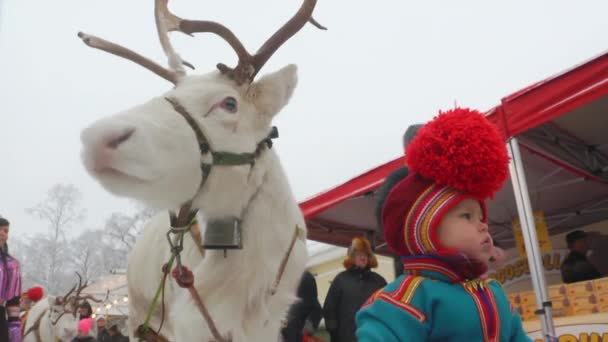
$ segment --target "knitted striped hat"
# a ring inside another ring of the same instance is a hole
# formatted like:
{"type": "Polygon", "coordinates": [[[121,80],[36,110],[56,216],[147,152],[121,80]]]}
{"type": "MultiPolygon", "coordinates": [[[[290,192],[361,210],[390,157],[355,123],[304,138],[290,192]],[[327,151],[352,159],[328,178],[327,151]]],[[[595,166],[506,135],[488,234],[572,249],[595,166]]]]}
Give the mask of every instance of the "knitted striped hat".
{"type": "Polygon", "coordinates": [[[406,149],[406,161],[410,174],[393,188],[386,199],[382,212],[382,223],[387,244],[397,255],[404,256],[438,253],[446,250],[439,242],[437,228],[444,214],[464,199],[475,199],[480,202],[485,218],[486,214],[485,200],[501,188],[507,177],[508,163],[509,159],[503,138],[495,126],[479,111],[463,108],[456,108],[445,112],[441,112],[431,121],[422,127],[415,138],[406,149]]]}

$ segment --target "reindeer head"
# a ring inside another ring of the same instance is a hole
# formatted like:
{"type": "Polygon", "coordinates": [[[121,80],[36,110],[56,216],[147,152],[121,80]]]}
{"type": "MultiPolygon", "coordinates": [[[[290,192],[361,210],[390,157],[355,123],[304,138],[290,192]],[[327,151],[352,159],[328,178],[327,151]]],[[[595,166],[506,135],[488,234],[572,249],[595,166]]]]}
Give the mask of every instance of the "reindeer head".
{"type": "MultiPolygon", "coordinates": [[[[184,20],[169,12],[166,0],[155,0],[155,15],[158,34],[163,49],[168,58],[170,68],[165,68],[126,48],[90,35],[78,33],[87,45],[128,59],[147,68],[175,85],[172,90],[145,103],[98,121],[82,132],[84,164],[89,173],[109,191],[117,195],[137,198],[157,207],[174,208],[195,196],[202,181],[210,173],[200,163],[217,163],[212,152],[219,151],[234,155],[249,156],[259,153],[260,143],[270,135],[272,118],[287,104],[297,83],[296,66],[289,65],[256,81],[255,77],[274,52],[309,21],[322,29],[311,17],[317,0],[305,0],[297,13],[264,43],[254,55],[249,54],[234,34],[227,28],[217,22],[184,20]],[[238,63],[233,69],[220,62],[216,71],[200,76],[186,76],[184,65],[189,66],[174,50],[167,37],[172,30],[188,34],[200,32],[214,33],[228,42],[238,55],[238,63]]],[[[251,166],[249,162],[236,163],[227,162],[230,182],[222,182],[243,186],[251,166]]]]}
{"type": "Polygon", "coordinates": [[[78,284],[73,287],[66,295],[58,297],[48,297],[49,309],[49,317],[52,328],[56,337],[62,341],[71,341],[76,337],[78,330],[77,326],[80,319],[79,309],[84,301],[103,302],[89,295],[82,295],[81,293],[88,285],[82,283],[82,277],[77,273],[79,279],[78,284]]]}
{"type": "Polygon", "coordinates": [[[61,297],[48,296],[49,312],[49,318],[53,332],[57,339],[61,341],[71,341],[77,336],[77,326],[79,319],[78,317],[72,315],[72,308],[61,303],[61,297]]]}
{"type": "MultiPolygon", "coordinates": [[[[72,317],[77,322],[81,316],[79,309],[85,301],[103,302],[90,295],[82,295],[81,292],[88,286],[87,283],[82,284],[82,277],[77,273],[79,279],[78,284],[71,288],[66,295],[58,297],[49,297],[49,304],[51,323],[56,326],[61,319],[72,317]]],[[[88,315],[93,314],[90,311],[88,315]]]]}

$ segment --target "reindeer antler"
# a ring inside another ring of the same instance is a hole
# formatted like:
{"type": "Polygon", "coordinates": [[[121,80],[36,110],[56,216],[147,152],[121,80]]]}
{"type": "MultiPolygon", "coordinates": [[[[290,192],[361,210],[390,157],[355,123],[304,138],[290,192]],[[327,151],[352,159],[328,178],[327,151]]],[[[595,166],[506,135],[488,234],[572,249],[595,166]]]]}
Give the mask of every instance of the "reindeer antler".
{"type": "Polygon", "coordinates": [[[163,67],[151,60],[129,49],[119,45],[91,35],[79,32],[78,36],[89,46],[131,60],[176,85],[185,74],[184,65],[194,69],[191,64],[183,60],[173,47],[168,36],[169,32],[176,31],[191,35],[195,33],[213,33],[224,39],[235,51],[239,60],[236,67],[231,68],[222,63],[217,64],[218,69],[224,74],[231,78],[239,85],[253,80],[257,74],[278,48],[294,35],[308,22],[320,29],[326,29],[315,20],[312,15],[317,0],[303,0],[303,3],[297,13],[265,42],[255,55],[251,55],[232,31],[220,23],[211,21],[185,20],[171,13],[168,9],[168,0],[155,0],[155,18],[158,36],[163,50],[168,59],[169,68],[163,67]]]}
{"type": "Polygon", "coordinates": [[[253,57],[245,48],[233,32],[221,24],[210,21],[186,20],[178,17],[169,12],[167,5],[168,0],[156,0],[157,5],[163,3],[163,14],[167,18],[166,22],[171,22],[172,26],[170,31],[178,31],[190,35],[194,33],[213,33],[221,37],[233,48],[237,55],[239,60],[236,68],[231,68],[222,63],[217,64],[218,69],[229,77],[233,79],[239,84],[252,81],[264,65],[269,59],[278,49],[283,44],[294,35],[308,22],[320,29],[326,30],[326,28],[319,24],[312,16],[317,0],[304,0],[298,12],[266,41],[253,57]]]}
{"type": "Polygon", "coordinates": [[[89,294],[88,294],[84,296],[78,296],[77,299],[80,300],[89,300],[94,302],[99,303],[103,302],[103,300],[98,299],[93,296],[89,294]]]}
{"type": "MultiPolygon", "coordinates": [[[[74,285],[67,293],[63,298],[61,301],[63,303],[67,302],[68,298],[73,291],[74,293],[74,290],[76,290],[77,285],[74,285]]],[[[58,299],[60,298],[56,298],[56,302],[57,300],[58,299]]]]}
{"type": "Polygon", "coordinates": [[[84,286],[82,283],[82,277],[77,271],[76,273],[79,279],[78,286],[76,290],[75,296],[76,300],[80,299],[84,299],[85,298],[80,296],[81,291],[87,287],[88,285],[88,281],[84,283],[84,286]]]}
{"type": "Polygon", "coordinates": [[[132,61],[155,73],[159,76],[174,84],[178,82],[179,78],[178,73],[163,67],[151,60],[129,49],[98,37],[81,32],[79,32],[78,35],[86,45],[115,55],[132,61]]]}
{"type": "Polygon", "coordinates": [[[304,0],[300,8],[292,18],[287,22],[277,31],[262,45],[253,57],[252,64],[255,70],[254,74],[251,77],[252,80],[270,58],[285,42],[293,36],[308,22],[312,23],[316,27],[323,30],[327,29],[318,23],[312,16],[317,0],[304,0]]]}

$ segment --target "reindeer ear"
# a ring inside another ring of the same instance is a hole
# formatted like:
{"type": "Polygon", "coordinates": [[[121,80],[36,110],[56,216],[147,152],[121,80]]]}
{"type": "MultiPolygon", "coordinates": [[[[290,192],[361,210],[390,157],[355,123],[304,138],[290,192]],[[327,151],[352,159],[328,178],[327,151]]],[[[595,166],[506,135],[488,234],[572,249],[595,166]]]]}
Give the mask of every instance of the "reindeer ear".
{"type": "Polygon", "coordinates": [[[270,118],[277,114],[289,101],[297,84],[297,67],[293,63],[275,72],[266,75],[256,82],[252,84],[248,91],[248,97],[258,110],[260,114],[270,118]]]}

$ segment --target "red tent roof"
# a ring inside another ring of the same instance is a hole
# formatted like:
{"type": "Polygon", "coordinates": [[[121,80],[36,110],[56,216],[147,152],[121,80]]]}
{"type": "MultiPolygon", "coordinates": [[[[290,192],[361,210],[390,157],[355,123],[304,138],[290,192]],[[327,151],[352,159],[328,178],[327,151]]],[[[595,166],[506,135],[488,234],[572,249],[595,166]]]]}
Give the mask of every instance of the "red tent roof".
{"type": "MultiPolygon", "coordinates": [[[[530,190],[534,193],[533,204],[534,208],[542,208],[549,214],[548,223],[562,230],[608,218],[608,203],[604,215],[578,215],[574,218],[560,218],[559,214],[571,210],[583,211],[589,201],[608,200],[608,94],[608,52],[562,73],[528,87],[502,99],[501,104],[490,110],[488,116],[508,138],[518,135],[530,190]],[[554,191],[568,191],[568,196],[560,196],[554,191]]],[[[310,239],[343,246],[348,246],[353,236],[365,234],[378,245],[383,246],[383,238],[377,227],[374,212],[375,203],[374,192],[383,182],[387,175],[404,164],[404,157],[399,157],[299,204],[307,221],[310,239]]],[[[489,205],[497,214],[490,217],[493,234],[503,237],[507,244],[511,242],[510,221],[516,214],[511,185],[509,182],[489,205]]],[[[596,206],[593,213],[602,212],[596,206]]]]}
{"type": "Polygon", "coordinates": [[[541,125],[585,104],[590,103],[608,94],[608,51],[599,56],[593,59],[552,77],[532,85],[502,99],[501,104],[489,112],[489,118],[509,137],[515,136],[531,128],[541,125]]]}

